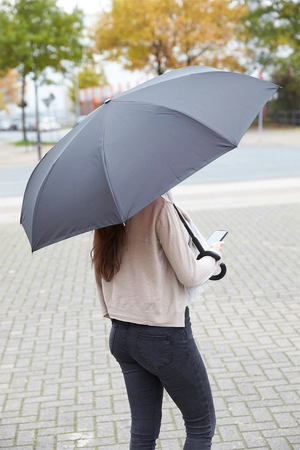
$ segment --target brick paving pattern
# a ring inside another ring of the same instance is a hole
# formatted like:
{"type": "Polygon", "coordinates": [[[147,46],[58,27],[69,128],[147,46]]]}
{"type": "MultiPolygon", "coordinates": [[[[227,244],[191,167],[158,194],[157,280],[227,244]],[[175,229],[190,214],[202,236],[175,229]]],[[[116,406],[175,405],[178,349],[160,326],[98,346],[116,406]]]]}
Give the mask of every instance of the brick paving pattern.
{"type": "MultiPolygon", "coordinates": [[[[205,235],[218,228],[229,229],[225,252],[228,274],[222,281],[213,283],[201,301],[190,307],[195,337],[206,364],[213,389],[217,416],[217,428],[212,450],[257,449],[282,450],[300,450],[300,276],[300,172],[298,178],[184,187],[176,191],[177,204],[186,208],[205,235]]],[[[130,417],[122,375],[108,348],[109,320],[101,318],[89,257],[92,235],[88,233],[41,250],[32,255],[23,229],[17,224],[21,201],[19,197],[2,197],[0,201],[0,312],[0,449],[31,450],[68,450],[91,449],[128,450],[130,417]]],[[[181,414],[165,394],[162,428],[157,450],[181,450],[184,442],[184,430],[181,414]]],[[[291,147],[299,149],[299,128],[287,130],[264,130],[262,137],[254,130],[249,130],[242,142],[247,145],[291,147]]],[[[14,168],[36,163],[36,151],[30,148],[25,150],[0,142],[0,169],[14,168]]]]}
{"type": "MultiPolygon", "coordinates": [[[[109,320],[101,318],[89,257],[92,235],[88,233],[41,250],[31,255],[29,244],[21,227],[15,223],[0,223],[1,274],[0,357],[0,448],[22,450],[128,449],[130,416],[122,376],[108,349],[109,320]]],[[[230,229],[225,252],[228,274],[221,282],[214,282],[202,301],[193,305],[191,311],[194,334],[207,366],[215,400],[218,425],[212,450],[255,449],[285,450],[289,449],[300,450],[300,371],[300,247],[299,236],[300,202],[259,206],[244,206],[202,210],[193,208],[192,216],[205,235],[218,227],[230,229]]],[[[162,428],[158,450],[179,450],[183,448],[184,432],[181,415],[166,394],[164,403],[162,428]]]]}

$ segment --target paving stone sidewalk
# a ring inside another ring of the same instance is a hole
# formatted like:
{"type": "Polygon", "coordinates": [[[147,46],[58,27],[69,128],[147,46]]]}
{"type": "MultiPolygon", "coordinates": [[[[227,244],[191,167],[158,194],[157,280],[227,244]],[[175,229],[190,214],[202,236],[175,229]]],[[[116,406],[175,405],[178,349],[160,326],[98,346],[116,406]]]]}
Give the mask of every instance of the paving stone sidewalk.
{"type": "MultiPolygon", "coordinates": [[[[109,321],[102,318],[99,309],[89,257],[92,235],[88,233],[41,250],[32,255],[24,232],[17,223],[0,223],[1,278],[0,297],[0,448],[22,450],[128,449],[130,416],[122,376],[117,365],[109,354],[108,341],[109,321]]],[[[217,415],[217,429],[212,450],[255,449],[300,450],[300,372],[300,243],[299,239],[300,201],[293,199],[291,203],[254,206],[232,204],[222,208],[192,209],[191,214],[205,235],[220,227],[230,229],[225,252],[228,274],[223,281],[213,283],[202,301],[192,306],[191,314],[195,336],[207,367],[212,386],[217,415]]],[[[164,402],[162,427],[158,450],[178,450],[183,448],[184,432],[181,416],[167,395],[164,402]]]]}

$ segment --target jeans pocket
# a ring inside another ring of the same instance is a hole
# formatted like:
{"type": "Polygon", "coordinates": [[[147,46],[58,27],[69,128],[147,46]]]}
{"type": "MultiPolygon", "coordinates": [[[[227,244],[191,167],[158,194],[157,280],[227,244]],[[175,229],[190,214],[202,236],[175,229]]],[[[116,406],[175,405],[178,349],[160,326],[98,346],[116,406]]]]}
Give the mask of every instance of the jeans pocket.
{"type": "Polygon", "coordinates": [[[154,369],[160,369],[170,363],[171,359],[171,348],[169,336],[165,334],[157,335],[150,335],[138,333],[137,338],[137,346],[140,357],[144,363],[154,369]]]}
{"type": "Polygon", "coordinates": [[[118,323],[116,322],[112,322],[112,326],[110,331],[109,340],[109,348],[112,355],[113,355],[114,350],[114,346],[115,338],[118,327],[118,323]]]}

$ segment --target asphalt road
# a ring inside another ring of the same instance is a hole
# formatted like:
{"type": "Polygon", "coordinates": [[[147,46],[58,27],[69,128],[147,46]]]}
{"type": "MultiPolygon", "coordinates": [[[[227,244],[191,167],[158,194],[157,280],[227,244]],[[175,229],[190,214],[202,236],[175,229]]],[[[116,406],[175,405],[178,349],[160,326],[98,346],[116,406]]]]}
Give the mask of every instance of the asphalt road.
{"type": "MultiPolygon", "coordinates": [[[[19,165],[17,161],[12,162],[11,167],[3,167],[0,160],[0,197],[9,197],[22,196],[24,192],[27,182],[35,166],[34,164],[26,165],[19,165]]],[[[0,131],[0,146],[2,146],[22,140],[22,131],[0,131]]],[[[48,132],[41,132],[41,140],[44,142],[58,142],[70,129],[63,129],[61,130],[55,130],[48,132]]],[[[29,141],[36,142],[36,132],[31,131],[27,133],[27,138],[29,141]]],[[[36,150],[33,151],[37,154],[36,150]]]]}
{"type": "MultiPolygon", "coordinates": [[[[262,146],[257,144],[253,145],[245,145],[241,143],[240,147],[229,152],[202,169],[183,182],[183,184],[201,184],[234,182],[256,180],[297,177],[300,177],[300,142],[298,147],[291,145],[287,142],[286,146],[282,145],[262,146]]],[[[35,165],[0,168],[0,197],[7,197],[22,196],[29,177],[35,165]]],[[[41,136],[44,141],[53,141],[58,140],[70,130],[60,130],[45,133],[41,136]]],[[[0,132],[0,144],[8,141],[13,142],[21,139],[20,132],[0,132]]],[[[34,138],[34,134],[27,137],[30,139],[34,138]]]]}
{"type": "Polygon", "coordinates": [[[193,183],[191,184],[245,181],[265,179],[280,178],[296,177],[300,176],[300,153],[299,149],[291,147],[262,147],[242,146],[239,148],[235,149],[216,160],[186,180],[185,183],[193,183]]]}

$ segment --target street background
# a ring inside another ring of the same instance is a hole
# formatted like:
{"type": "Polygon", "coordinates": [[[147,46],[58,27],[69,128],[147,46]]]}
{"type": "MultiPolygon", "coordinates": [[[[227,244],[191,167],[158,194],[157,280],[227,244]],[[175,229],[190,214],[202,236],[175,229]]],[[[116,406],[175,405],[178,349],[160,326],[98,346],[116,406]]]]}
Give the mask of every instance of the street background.
{"type": "MultiPolygon", "coordinates": [[[[239,146],[174,189],[176,203],[187,210],[206,237],[217,228],[230,230],[226,238],[225,259],[229,274],[221,281],[212,283],[201,302],[192,305],[191,312],[194,334],[208,370],[216,406],[217,428],[212,450],[255,449],[300,450],[300,333],[299,329],[300,309],[300,129],[264,130],[260,136],[257,129],[250,129],[239,146]]],[[[31,254],[29,243],[19,222],[22,195],[29,176],[37,161],[37,149],[11,146],[13,138],[6,133],[0,133],[0,221],[1,277],[0,300],[1,304],[0,327],[0,448],[23,450],[128,449],[130,416],[122,375],[108,348],[109,321],[101,317],[95,289],[89,254],[92,243],[92,233],[87,233],[31,254]]],[[[166,394],[164,403],[162,427],[158,450],[180,450],[184,444],[184,430],[181,415],[166,394]]]]}

